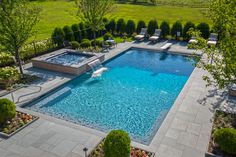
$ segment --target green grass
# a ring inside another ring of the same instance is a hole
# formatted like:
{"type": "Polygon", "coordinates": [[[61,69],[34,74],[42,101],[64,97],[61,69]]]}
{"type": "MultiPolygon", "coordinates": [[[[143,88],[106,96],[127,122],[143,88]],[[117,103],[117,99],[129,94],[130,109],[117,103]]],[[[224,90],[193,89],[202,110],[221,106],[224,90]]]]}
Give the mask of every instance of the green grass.
{"type": "MultiPolygon", "coordinates": [[[[205,22],[210,23],[210,21],[204,16],[203,12],[207,10],[200,8],[180,7],[170,6],[154,6],[142,5],[122,4],[118,4],[115,10],[109,18],[123,18],[127,20],[130,19],[137,21],[139,20],[143,20],[147,22],[152,18],[156,18],[160,24],[161,21],[166,20],[172,24],[173,23],[178,20],[180,20],[184,23],[187,21],[191,21],[195,23],[205,22]]],[[[66,25],[71,25],[75,23],[79,23],[80,21],[77,15],[77,9],[73,1],[65,1],[54,1],[32,2],[37,5],[42,7],[43,10],[41,15],[41,19],[36,28],[38,32],[37,33],[36,40],[40,40],[49,38],[52,32],[55,27],[62,27],[66,25]]]]}

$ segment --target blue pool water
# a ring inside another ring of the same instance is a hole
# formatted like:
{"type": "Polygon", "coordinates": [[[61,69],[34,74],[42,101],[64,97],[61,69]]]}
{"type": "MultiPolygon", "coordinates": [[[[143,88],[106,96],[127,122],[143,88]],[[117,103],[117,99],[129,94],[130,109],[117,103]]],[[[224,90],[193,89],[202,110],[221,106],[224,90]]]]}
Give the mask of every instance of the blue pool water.
{"type": "Polygon", "coordinates": [[[128,132],[133,139],[144,144],[149,144],[174,102],[180,92],[188,79],[194,68],[192,59],[180,55],[168,54],[163,52],[157,53],[145,50],[140,50],[132,49],[127,51],[103,65],[110,69],[98,78],[91,78],[91,73],[87,73],[73,80],[51,93],[27,106],[26,108],[77,123],[97,129],[107,131],[114,129],[122,129],[128,132]]]}

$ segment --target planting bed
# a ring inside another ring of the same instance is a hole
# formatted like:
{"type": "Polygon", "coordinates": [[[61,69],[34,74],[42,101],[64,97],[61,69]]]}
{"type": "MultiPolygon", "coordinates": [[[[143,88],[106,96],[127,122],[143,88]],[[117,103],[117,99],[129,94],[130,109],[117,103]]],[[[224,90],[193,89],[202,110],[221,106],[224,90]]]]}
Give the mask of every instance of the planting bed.
{"type": "Polygon", "coordinates": [[[34,116],[24,113],[17,111],[17,112],[16,116],[12,119],[6,122],[5,124],[1,125],[0,126],[0,135],[4,136],[5,137],[9,137],[13,135],[19,131],[33,122],[39,118],[35,116],[34,116]]]}
{"type": "Polygon", "coordinates": [[[206,155],[207,156],[216,156],[216,157],[220,156],[225,157],[235,157],[235,155],[228,154],[220,149],[218,145],[214,142],[213,135],[216,129],[225,128],[231,128],[236,129],[236,114],[228,113],[221,111],[216,111],[215,115],[214,120],[212,131],[212,132],[209,144],[208,151],[206,155]]]}
{"type": "MultiPolygon", "coordinates": [[[[154,153],[143,150],[138,148],[132,147],[131,148],[131,152],[130,157],[154,157],[154,153]]],[[[104,143],[105,140],[102,140],[100,144],[98,144],[96,148],[92,151],[88,157],[104,157],[104,153],[103,149],[104,143]]]]}

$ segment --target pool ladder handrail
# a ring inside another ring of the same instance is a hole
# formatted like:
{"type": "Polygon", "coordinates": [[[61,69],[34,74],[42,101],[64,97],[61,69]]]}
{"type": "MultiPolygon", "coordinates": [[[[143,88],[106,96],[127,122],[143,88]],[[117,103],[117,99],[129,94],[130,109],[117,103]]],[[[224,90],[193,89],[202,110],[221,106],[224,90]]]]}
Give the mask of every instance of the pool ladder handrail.
{"type": "Polygon", "coordinates": [[[19,96],[16,102],[15,101],[14,94],[15,91],[11,92],[12,101],[14,102],[14,103],[18,103],[20,100],[22,98],[29,95],[35,94],[41,92],[42,88],[41,86],[33,85],[26,85],[22,84],[18,84],[14,86],[18,88],[21,89],[19,88],[30,87],[37,87],[40,89],[36,91],[31,93],[26,94],[19,96]]]}

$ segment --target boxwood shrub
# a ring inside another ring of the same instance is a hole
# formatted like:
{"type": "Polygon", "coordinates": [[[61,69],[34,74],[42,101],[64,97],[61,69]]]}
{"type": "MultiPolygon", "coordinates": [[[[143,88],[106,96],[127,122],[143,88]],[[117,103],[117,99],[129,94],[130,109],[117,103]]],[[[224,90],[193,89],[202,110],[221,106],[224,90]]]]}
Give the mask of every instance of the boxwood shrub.
{"type": "Polygon", "coordinates": [[[78,49],[80,45],[77,41],[74,41],[70,42],[72,49],[78,49]]]}
{"type": "Polygon", "coordinates": [[[109,39],[110,38],[112,38],[112,35],[110,33],[106,33],[106,35],[105,33],[103,37],[104,41],[105,41],[109,39]]]}
{"type": "Polygon", "coordinates": [[[81,42],[80,46],[83,48],[87,48],[91,46],[91,41],[88,39],[83,39],[81,42]]]}
{"type": "Polygon", "coordinates": [[[13,102],[9,100],[4,98],[5,99],[0,99],[0,125],[13,118],[16,116],[16,106],[13,102]]]}
{"type": "Polygon", "coordinates": [[[219,145],[222,150],[228,153],[236,155],[236,129],[230,128],[221,128],[223,129],[218,129],[214,132],[213,137],[215,142],[219,145]]]}
{"type": "Polygon", "coordinates": [[[104,153],[105,157],[130,157],[130,145],[131,141],[129,135],[125,131],[119,130],[112,130],[107,136],[104,143],[104,153]]]}

